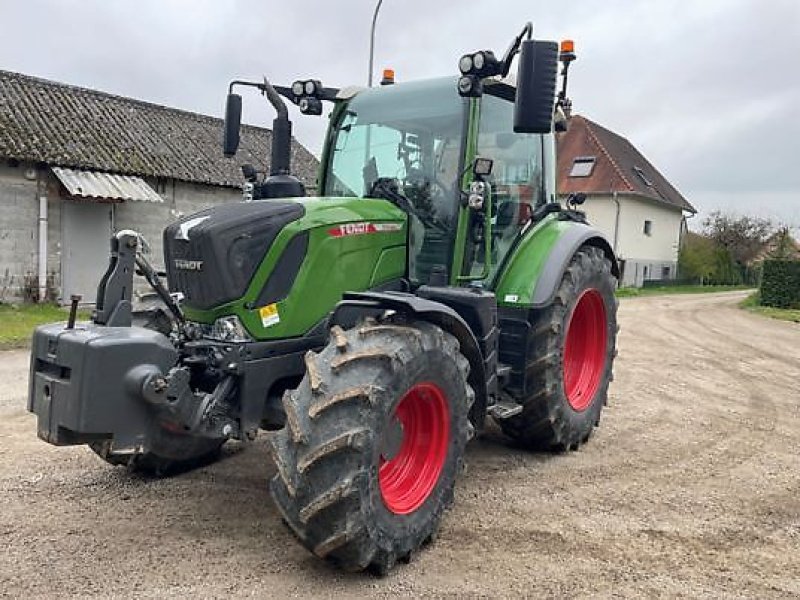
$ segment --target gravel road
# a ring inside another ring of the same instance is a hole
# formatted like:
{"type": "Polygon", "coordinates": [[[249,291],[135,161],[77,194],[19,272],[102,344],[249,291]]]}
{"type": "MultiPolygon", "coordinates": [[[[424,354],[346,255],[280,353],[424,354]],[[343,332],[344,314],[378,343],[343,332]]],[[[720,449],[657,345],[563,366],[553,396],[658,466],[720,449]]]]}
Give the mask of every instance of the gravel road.
{"type": "Polygon", "coordinates": [[[104,464],[84,448],[54,448],[36,439],[34,417],[25,412],[27,356],[24,352],[0,352],[0,594],[18,597],[282,597],[613,596],[800,597],[800,325],[764,319],[735,308],[743,293],[628,298],[621,302],[619,354],[610,401],[594,438],[580,451],[564,455],[532,454],[508,448],[495,431],[470,446],[467,471],[458,484],[455,508],[446,516],[439,540],[406,566],[402,565],[385,578],[339,573],[321,564],[295,543],[281,522],[268,495],[266,481],[274,471],[262,437],[245,450],[232,446],[221,462],[168,480],[145,480],[104,464]]]}

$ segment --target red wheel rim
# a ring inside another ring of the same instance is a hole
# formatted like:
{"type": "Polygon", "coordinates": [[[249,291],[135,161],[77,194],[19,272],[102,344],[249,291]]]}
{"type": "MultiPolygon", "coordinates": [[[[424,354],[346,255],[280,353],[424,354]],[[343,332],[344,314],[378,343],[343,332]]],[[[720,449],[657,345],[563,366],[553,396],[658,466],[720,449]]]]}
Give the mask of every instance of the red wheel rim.
{"type": "Polygon", "coordinates": [[[380,456],[379,484],[384,504],[394,514],[408,514],[420,507],[430,495],[437,483],[446,460],[450,436],[450,415],[445,395],[439,387],[432,383],[418,383],[408,390],[396,407],[392,418],[397,420],[402,428],[402,441],[396,454],[389,461],[380,456]]]}
{"type": "Polygon", "coordinates": [[[563,358],[564,388],[568,402],[575,411],[583,411],[591,405],[604,374],[606,358],[607,334],[606,309],[602,295],[595,289],[587,289],[580,295],[568,322],[563,358]]]}

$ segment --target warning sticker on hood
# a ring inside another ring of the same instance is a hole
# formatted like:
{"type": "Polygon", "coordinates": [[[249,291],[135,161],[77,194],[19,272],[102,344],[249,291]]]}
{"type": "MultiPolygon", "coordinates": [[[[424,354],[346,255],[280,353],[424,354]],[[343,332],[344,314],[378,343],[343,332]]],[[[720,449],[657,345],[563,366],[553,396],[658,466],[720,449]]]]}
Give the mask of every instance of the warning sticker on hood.
{"type": "Polygon", "coordinates": [[[280,319],[277,303],[273,303],[259,308],[258,311],[263,327],[270,327],[279,323],[280,319]]]}

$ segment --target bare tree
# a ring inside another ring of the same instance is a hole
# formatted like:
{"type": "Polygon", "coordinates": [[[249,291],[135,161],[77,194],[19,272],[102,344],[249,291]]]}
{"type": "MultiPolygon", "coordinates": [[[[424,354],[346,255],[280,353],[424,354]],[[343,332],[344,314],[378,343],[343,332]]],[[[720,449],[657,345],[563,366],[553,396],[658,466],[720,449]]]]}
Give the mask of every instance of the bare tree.
{"type": "Polygon", "coordinates": [[[769,258],[783,260],[796,260],[800,255],[800,249],[792,237],[788,226],[781,226],[774,235],[773,240],[774,245],[768,256],[769,258]]]}
{"type": "Polygon", "coordinates": [[[771,220],[763,218],[746,216],[736,216],[716,211],[708,216],[703,222],[704,234],[713,240],[720,246],[726,249],[734,261],[741,265],[746,265],[752,262],[762,250],[766,242],[775,231],[775,227],[771,220]]]}

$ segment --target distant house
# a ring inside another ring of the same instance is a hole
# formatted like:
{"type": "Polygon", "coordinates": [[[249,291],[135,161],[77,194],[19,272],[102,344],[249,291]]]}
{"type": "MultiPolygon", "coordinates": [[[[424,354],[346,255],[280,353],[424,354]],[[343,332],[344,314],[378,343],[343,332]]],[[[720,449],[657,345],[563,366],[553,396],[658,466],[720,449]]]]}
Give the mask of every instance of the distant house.
{"type": "MultiPolygon", "coordinates": [[[[215,204],[240,200],[243,180],[239,165],[250,162],[259,170],[266,169],[272,136],[269,130],[244,125],[237,159],[224,159],[221,148],[222,120],[212,117],[0,70],[0,295],[0,301],[43,296],[68,302],[71,294],[81,294],[85,301],[94,302],[97,283],[107,264],[111,233],[125,228],[140,231],[152,246],[151,262],[162,265],[161,230],[181,214],[189,214],[215,204]]],[[[309,186],[314,186],[317,160],[296,141],[293,148],[293,171],[309,186]]]]}
{"type": "Polygon", "coordinates": [[[620,286],[641,286],[645,280],[675,279],[681,237],[686,228],[684,215],[697,213],[695,209],[643,155],[625,138],[580,115],[570,117],[568,130],[558,135],[558,192],[565,196],[574,192],[584,192],[588,197],[583,207],[590,222],[606,234],[620,260],[620,286]]]}
{"type": "Polygon", "coordinates": [[[767,259],[774,258],[789,260],[800,260],[800,243],[792,237],[788,229],[782,229],[772,234],[765,242],[763,247],[749,263],[749,265],[754,265],[760,263],[767,259]]]}

